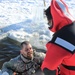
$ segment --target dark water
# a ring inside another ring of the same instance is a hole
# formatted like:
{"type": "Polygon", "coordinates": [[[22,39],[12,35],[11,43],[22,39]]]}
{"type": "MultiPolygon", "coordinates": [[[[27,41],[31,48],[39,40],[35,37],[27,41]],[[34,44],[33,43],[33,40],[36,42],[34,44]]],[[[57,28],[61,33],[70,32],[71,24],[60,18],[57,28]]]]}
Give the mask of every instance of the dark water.
{"type": "Polygon", "coordinates": [[[6,38],[0,41],[0,70],[4,62],[10,60],[12,58],[18,56],[16,55],[20,55],[19,54],[20,47],[16,45],[15,44],[10,42],[8,38],[6,38]]]}

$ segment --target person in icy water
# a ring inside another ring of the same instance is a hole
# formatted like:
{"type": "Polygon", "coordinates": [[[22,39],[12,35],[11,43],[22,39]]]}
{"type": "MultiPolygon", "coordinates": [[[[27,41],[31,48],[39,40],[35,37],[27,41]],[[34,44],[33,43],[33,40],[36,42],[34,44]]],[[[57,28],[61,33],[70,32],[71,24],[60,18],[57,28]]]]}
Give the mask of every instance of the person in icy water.
{"type": "Polygon", "coordinates": [[[75,22],[74,24],[75,20],[70,12],[68,7],[66,3],[62,0],[52,0],[51,3],[51,4],[45,11],[45,13],[47,17],[48,23],[50,27],[48,28],[53,32],[54,32],[52,39],[46,44],[47,49],[46,56],[42,64],[41,68],[45,75],[58,75],[58,66],[60,70],[60,75],[75,75],[75,22]]]}
{"type": "MultiPolygon", "coordinates": [[[[2,71],[2,75],[7,75],[5,74],[10,75],[38,75],[36,73],[38,69],[39,69],[41,65],[43,60],[44,60],[45,56],[45,53],[41,52],[38,52],[33,49],[32,46],[29,41],[25,41],[21,43],[21,44],[22,49],[20,51],[20,55],[14,58],[9,61],[4,63],[1,70],[2,71]]],[[[42,71],[40,73],[42,74],[44,73],[41,73],[42,71]]]]}

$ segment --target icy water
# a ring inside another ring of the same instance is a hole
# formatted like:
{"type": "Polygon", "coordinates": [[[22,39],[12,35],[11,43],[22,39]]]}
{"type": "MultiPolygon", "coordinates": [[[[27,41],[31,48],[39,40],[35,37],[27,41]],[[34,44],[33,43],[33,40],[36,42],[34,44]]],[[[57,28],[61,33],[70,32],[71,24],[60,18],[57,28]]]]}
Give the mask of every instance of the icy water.
{"type": "Polygon", "coordinates": [[[8,38],[5,39],[0,41],[0,68],[1,68],[4,62],[10,60],[12,58],[18,56],[16,55],[20,55],[19,54],[20,47],[10,42],[8,38]]]}

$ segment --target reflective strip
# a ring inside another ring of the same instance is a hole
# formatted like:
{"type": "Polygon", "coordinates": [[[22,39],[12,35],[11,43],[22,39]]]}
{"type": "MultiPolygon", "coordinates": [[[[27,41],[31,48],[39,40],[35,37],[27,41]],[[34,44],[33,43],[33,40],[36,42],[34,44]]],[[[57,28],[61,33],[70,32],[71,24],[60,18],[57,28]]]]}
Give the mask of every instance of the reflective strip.
{"type": "Polygon", "coordinates": [[[73,51],[75,48],[75,46],[67,41],[58,37],[57,37],[55,41],[55,43],[71,51],[73,51]]]}
{"type": "Polygon", "coordinates": [[[74,19],[72,15],[70,14],[68,10],[70,9],[67,9],[66,5],[60,0],[56,0],[56,1],[60,7],[63,12],[64,12],[65,16],[66,16],[73,21],[74,21],[74,19]]]}

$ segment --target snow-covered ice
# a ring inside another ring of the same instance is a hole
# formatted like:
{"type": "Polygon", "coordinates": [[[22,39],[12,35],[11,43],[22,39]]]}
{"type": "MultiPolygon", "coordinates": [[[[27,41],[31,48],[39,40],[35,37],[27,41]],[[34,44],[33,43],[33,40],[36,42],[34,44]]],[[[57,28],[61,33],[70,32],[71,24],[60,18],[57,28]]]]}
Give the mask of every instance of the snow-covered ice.
{"type": "MultiPolygon", "coordinates": [[[[47,8],[50,4],[50,2],[51,0],[0,0],[0,35],[1,37],[3,33],[7,33],[7,37],[11,38],[15,40],[15,39],[19,41],[20,42],[24,41],[25,40],[29,40],[33,46],[37,46],[37,48],[44,49],[45,49],[45,45],[50,39],[51,41],[52,35],[53,33],[48,30],[48,27],[45,20],[44,16],[43,12],[44,14],[43,10],[47,8]],[[44,1],[45,1],[45,5],[44,6],[44,1]]],[[[74,0],[66,0],[66,1],[64,0],[68,5],[70,9],[70,11],[74,17],[75,19],[75,12],[74,14],[75,8],[75,4],[74,0]]]]}

